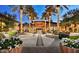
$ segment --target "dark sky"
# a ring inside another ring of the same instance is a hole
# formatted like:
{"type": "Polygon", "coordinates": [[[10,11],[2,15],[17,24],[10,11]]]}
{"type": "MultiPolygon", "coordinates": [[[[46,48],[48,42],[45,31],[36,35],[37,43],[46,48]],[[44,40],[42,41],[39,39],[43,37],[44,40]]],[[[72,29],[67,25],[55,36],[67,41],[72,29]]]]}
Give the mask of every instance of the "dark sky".
{"type": "MultiPolygon", "coordinates": [[[[10,7],[9,7],[6,5],[0,5],[0,12],[3,12],[1,13],[6,12],[12,14],[13,14],[17,15],[17,19],[15,19],[19,21],[19,17],[20,19],[19,14],[18,12],[12,12],[10,7]]],[[[37,13],[40,20],[42,19],[40,19],[42,14],[45,10],[45,5],[33,5],[34,8],[37,13]]],[[[69,10],[64,9],[64,11],[60,14],[62,15],[68,11],[74,9],[79,8],[79,5],[71,5],[70,7],[69,5],[69,10]]],[[[23,18],[23,22],[27,22],[28,23],[29,22],[28,18],[24,16],[23,18]]],[[[56,16],[52,16],[52,19],[55,23],[57,21],[57,17],[56,16]]]]}

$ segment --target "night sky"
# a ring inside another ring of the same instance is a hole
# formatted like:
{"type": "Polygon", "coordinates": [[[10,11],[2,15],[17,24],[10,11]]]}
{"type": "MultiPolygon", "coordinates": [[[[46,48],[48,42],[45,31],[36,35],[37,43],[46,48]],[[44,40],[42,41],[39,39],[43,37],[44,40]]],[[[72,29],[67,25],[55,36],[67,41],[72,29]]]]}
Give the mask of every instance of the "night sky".
{"type": "MultiPolygon", "coordinates": [[[[19,13],[17,12],[12,12],[10,7],[9,7],[6,5],[0,5],[0,12],[2,13],[6,12],[12,14],[12,15],[16,15],[17,16],[16,19],[17,20],[19,21],[20,20],[19,13]]],[[[33,5],[34,8],[38,15],[40,21],[42,19],[40,19],[43,12],[44,12],[46,8],[45,9],[45,5],[33,5]]],[[[64,10],[61,14],[61,16],[68,11],[74,9],[79,8],[79,5],[70,5],[69,8],[69,10],[64,9],[64,10]]],[[[23,18],[23,23],[27,22],[28,24],[29,22],[29,21],[27,17],[25,15],[23,18]]],[[[56,16],[52,16],[52,19],[55,23],[57,21],[57,17],[56,16]]]]}

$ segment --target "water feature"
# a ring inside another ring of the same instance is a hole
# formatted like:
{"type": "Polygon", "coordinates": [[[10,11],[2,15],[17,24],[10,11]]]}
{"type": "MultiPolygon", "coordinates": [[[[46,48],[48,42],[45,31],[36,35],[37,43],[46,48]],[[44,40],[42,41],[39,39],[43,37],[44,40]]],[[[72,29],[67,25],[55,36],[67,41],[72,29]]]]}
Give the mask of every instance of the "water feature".
{"type": "Polygon", "coordinates": [[[42,39],[42,35],[41,37],[42,33],[42,30],[38,30],[37,32],[38,36],[37,39],[36,46],[44,46],[43,40],[42,39]]]}

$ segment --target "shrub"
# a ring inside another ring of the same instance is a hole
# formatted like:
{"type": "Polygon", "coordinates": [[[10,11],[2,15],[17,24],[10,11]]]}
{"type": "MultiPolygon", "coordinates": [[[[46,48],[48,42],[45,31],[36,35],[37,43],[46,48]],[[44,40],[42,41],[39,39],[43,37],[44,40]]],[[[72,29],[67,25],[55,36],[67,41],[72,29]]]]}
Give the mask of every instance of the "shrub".
{"type": "Polygon", "coordinates": [[[79,40],[72,40],[68,38],[64,38],[63,42],[62,42],[64,46],[72,48],[79,48],[79,40]]]}
{"type": "Polygon", "coordinates": [[[23,42],[23,41],[18,38],[9,38],[11,39],[0,40],[0,49],[9,49],[14,48],[21,45],[23,42]]]}

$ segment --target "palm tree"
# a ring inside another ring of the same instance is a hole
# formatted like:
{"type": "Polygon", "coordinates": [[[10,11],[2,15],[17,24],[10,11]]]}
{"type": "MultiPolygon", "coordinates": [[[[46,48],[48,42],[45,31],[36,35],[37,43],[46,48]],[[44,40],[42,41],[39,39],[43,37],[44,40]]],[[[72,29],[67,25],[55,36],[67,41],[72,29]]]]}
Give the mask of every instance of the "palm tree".
{"type": "Polygon", "coordinates": [[[45,34],[46,32],[46,21],[48,16],[45,11],[44,13],[43,11],[42,15],[42,19],[45,20],[45,34]]]}
{"type": "Polygon", "coordinates": [[[35,20],[33,19],[37,17],[37,16],[36,12],[35,12],[33,7],[31,5],[29,9],[28,7],[28,12],[29,24],[29,33],[30,31],[31,25],[30,21],[35,20]]]}
{"type": "Polygon", "coordinates": [[[48,17],[49,25],[49,32],[50,30],[51,22],[53,11],[54,13],[54,8],[51,4],[50,6],[46,6],[46,12],[48,16],[46,17],[48,17]]]}
{"type": "Polygon", "coordinates": [[[20,14],[20,32],[22,33],[23,32],[23,28],[22,19],[24,13],[27,14],[29,12],[27,11],[30,6],[20,5],[13,5],[15,6],[10,6],[13,12],[14,12],[18,11],[20,14]]]}
{"type": "Polygon", "coordinates": [[[35,13],[34,11],[32,14],[33,26],[33,33],[34,31],[34,20],[38,18],[37,15],[36,11],[35,13]]]}
{"type": "MultiPolygon", "coordinates": [[[[37,14],[34,10],[29,16],[31,21],[33,21],[33,32],[34,30],[34,20],[37,19],[37,14]]],[[[30,27],[31,27],[31,26],[30,25],[30,27]]]]}
{"type": "Polygon", "coordinates": [[[63,16],[65,20],[70,21],[71,21],[72,32],[76,32],[75,31],[76,28],[78,33],[78,26],[77,26],[79,22],[79,9],[75,9],[73,10],[68,11],[64,16],[63,16]],[[66,19],[69,18],[69,20],[66,19]],[[75,27],[75,25],[76,25],[76,26],[75,27]]]}
{"type": "Polygon", "coordinates": [[[57,27],[60,32],[60,10],[64,10],[64,8],[68,10],[68,7],[65,5],[57,5],[55,6],[57,17],[58,17],[57,26],[57,27]]]}
{"type": "MultiPolygon", "coordinates": [[[[51,8],[55,8],[53,10],[56,14],[58,18],[58,20],[57,20],[57,28],[58,28],[58,31],[60,27],[59,26],[60,25],[60,10],[64,10],[65,7],[67,9],[69,8],[66,5],[55,5],[55,6],[51,6],[51,8]]],[[[50,7],[50,6],[47,6],[47,7],[50,7]]]]}

